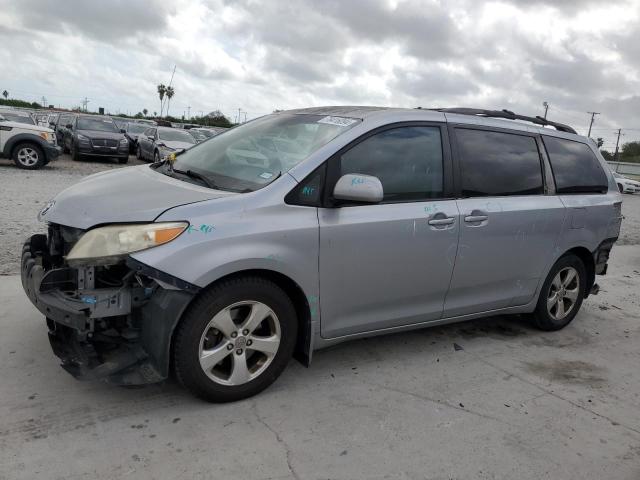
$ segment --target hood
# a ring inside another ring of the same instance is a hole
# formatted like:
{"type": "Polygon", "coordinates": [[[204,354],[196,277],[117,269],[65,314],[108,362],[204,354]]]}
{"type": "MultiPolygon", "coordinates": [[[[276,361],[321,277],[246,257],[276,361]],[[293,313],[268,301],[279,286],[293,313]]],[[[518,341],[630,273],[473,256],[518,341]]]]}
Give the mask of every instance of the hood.
{"type": "Polygon", "coordinates": [[[190,143],[186,142],[176,141],[171,141],[161,140],[162,143],[168,147],[173,149],[176,150],[185,150],[190,148],[194,146],[195,144],[190,143]]]}
{"type": "Polygon", "coordinates": [[[64,190],[45,206],[39,215],[39,220],[82,229],[86,229],[99,224],[135,222],[151,222],[166,210],[182,205],[237,194],[235,193],[209,189],[158,173],[147,165],[142,165],[103,172],[86,177],[78,183],[64,190]]]}
{"type": "Polygon", "coordinates": [[[86,130],[78,129],[77,133],[85,136],[91,139],[112,139],[119,140],[125,137],[123,133],[117,132],[110,132],[91,130],[86,130]]]}
{"type": "Polygon", "coordinates": [[[6,127],[17,128],[24,130],[30,130],[38,132],[42,132],[55,133],[51,128],[45,127],[38,125],[34,125],[17,122],[9,121],[0,122],[0,126],[1,125],[6,127]]]}

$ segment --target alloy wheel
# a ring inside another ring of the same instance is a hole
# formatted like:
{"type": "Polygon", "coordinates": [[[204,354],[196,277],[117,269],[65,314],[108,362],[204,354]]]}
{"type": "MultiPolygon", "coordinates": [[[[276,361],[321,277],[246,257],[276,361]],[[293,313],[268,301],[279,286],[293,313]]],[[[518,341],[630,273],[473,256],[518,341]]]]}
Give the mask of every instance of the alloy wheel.
{"type": "Polygon", "coordinates": [[[26,167],[32,167],[36,165],[39,161],[39,157],[38,152],[34,149],[30,147],[22,147],[17,153],[17,158],[20,164],[26,167]]]}
{"type": "Polygon", "coordinates": [[[554,278],[550,286],[547,298],[547,309],[550,316],[556,320],[561,320],[571,313],[577,301],[580,290],[580,277],[577,270],[572,267],[565,267],[558,272],[554,278]]]}
{"type": "Polygon", "coordinates": [[[278,351],[281,339],[281,330],[278,318],[271,308],[264,303],[248,300],[235,303],[224,308],[213,317],[205,328],[200,340],[199,349],[199,360],[201,368],[210,379],[219,384],[230,386],[238,386],[249,382],[263,373],[272,362],[278,351]]]}

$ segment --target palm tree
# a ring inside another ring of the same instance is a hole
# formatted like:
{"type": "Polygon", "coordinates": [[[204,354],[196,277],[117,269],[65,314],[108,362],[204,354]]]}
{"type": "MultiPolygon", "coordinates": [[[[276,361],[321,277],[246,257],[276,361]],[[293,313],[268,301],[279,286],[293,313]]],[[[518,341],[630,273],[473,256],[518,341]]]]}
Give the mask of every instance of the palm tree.
{"type": "Polygon", "coordinates": [[[160,117],[162,117],[163,105],[163,101],[166,91],[166,86],[163,84],[159,84],[157,87],[157,91],[160,99],[161,105],[160,117]]]}
{"type": "Polygon", "coordinates": [[[169,116],[169,110],[171,98],[174,96],[175,92],[173,87],[172,86],[168,86],[166,89],[167,105],[166,115],[169,116]]]}
{"type": "Polygon", "coordinates": [[[8,98],[9,94],[10,93],[6,90],[5,89],[2,93],[3,97],[4,95],[5,101],[8,98]]]}
{"type": "Polygon", "coordinates": [[[142,112],[145,117],[147,116],[148,112],[148,111],[145,107],[142,112]]]}

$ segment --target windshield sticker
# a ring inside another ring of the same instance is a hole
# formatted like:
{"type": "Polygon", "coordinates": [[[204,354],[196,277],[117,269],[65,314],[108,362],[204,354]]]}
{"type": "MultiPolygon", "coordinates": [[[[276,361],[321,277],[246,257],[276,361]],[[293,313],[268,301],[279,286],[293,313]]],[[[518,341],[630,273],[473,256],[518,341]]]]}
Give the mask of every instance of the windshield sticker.
{"type": "Polygon", "coordinates": [[[268,172],[264,172],[260,174],[259,177],[265,179],[269,179],[274,176],[273,175],[273,174],[268,172]]]}
{"type": "Polygon", "coordinates": [[[351,125],[357,121],[356,119],[341,117],[331,116],[327,116],[317,121],[317,123],[327,124],[339,126],[344,127],[351,125]]]}
{"type": "Polygon", "coordinates": [[[306,196],[310,196],[314,194],[314,192],[315,188],[311,186],[304,186],[302,190],[302,195],[306,196]]]}

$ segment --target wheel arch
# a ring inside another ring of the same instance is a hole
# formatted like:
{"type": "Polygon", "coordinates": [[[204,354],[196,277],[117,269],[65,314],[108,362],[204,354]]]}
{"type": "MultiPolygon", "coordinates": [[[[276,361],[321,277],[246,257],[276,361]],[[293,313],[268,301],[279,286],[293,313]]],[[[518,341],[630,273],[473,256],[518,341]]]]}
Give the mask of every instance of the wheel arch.
{"type": "Polygon", "coordinates": [[[199,296],[204,291],[221,282],[242,277],[258,277],[272,282],[281,288],[290,298],[294,306],[298,322],[298,332],[294,354],[294,358],[304,365],[309,366],[312,353],[311,341],[312,335],[312,310],[307,297],[298,283],[283,273],[267,269],[253,268],[233,272],[216,279],[204,287],[192,298],[175,323],[171,331],[169,355],[170,365],[173,365],[174,353],[175,333],[189,307],[199,296]]]}
{"type": "Polygon", "coordinates": [[[588,296],[595,282],[595,262],[593,257],[593,253],[585,247],[581,246],[577,246],[570,249],[565,252],[560,258],[569,254],[572,254],[580,258],[584,265],[587,273],[587,282],[585,290],[585,298],[588,296]]]}
{"type": "Polygon", "coordinates": [[[13,155],[15,147],[22,143],[33,143],[37,145],[43,152],[45,155],[46,147],[46,142],[40,137],[36,135],[27,133],[22,133],[11,137],[7,141],[4,147],[3,151],[3,155],[8,158],[11,158],[13,155]]]}

